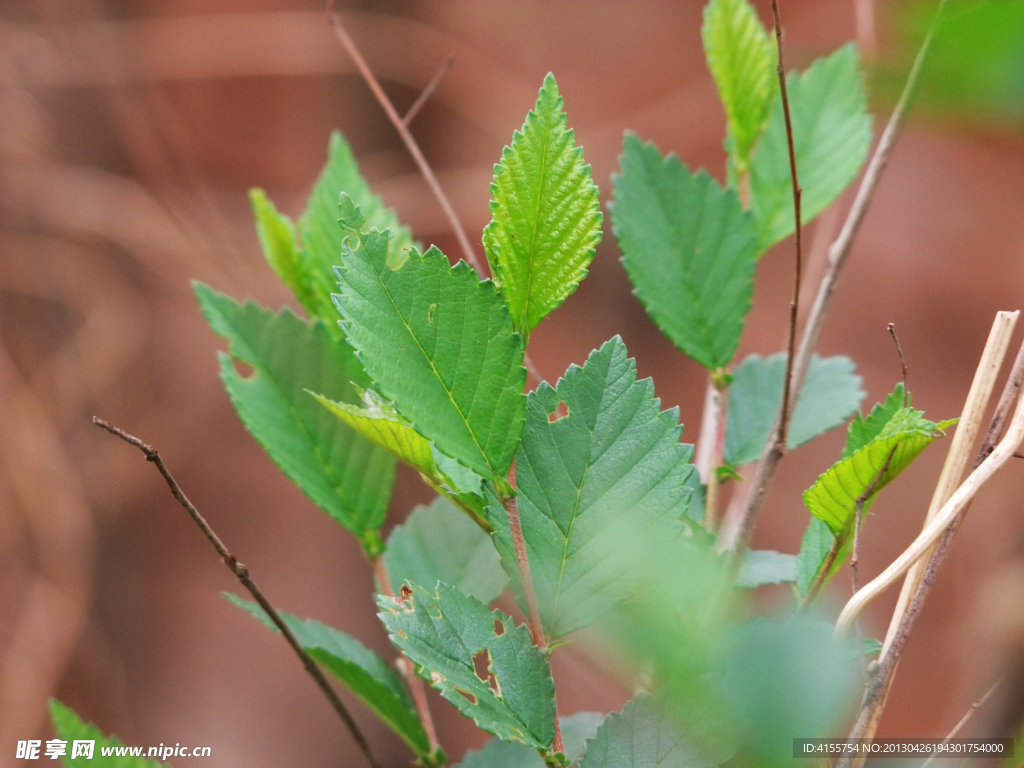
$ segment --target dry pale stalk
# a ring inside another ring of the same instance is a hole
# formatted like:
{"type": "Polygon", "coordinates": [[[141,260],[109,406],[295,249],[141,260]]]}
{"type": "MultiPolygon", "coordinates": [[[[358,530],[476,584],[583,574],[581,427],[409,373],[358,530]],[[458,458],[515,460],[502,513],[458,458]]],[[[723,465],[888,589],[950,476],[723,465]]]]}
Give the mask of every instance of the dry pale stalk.
{"type": "MultiPolygon", "coordinates": [[[[1014,329],[1019,316],[1019,311],[1011,312],[1002,311],[997,313],[965,403],[927,513],[924,525],[928,525],[956,490],[970,457],[1014,329]]],[[[887,652],[913,595],[921,581],[925,565],[931,558],[935,547],[929,550],[925,558],[914,564],[907,575],[884,642],[882,654],[887,652]]]]}
{"type": "Polygon", "coordinates": [[[883,592],[930,550],[931,546],[941,537],[947,527],[975,496],[978,491],[1007,460],[1011,459],[1024,438],[1024,397],[1018,401],[1014,415],[1003,438],[993,451],[953,494],[910,546],[876,578],[866,585],[846,604],[835,626],[834,635],[840,636],[845,634],[865,607],[883,592]]]}

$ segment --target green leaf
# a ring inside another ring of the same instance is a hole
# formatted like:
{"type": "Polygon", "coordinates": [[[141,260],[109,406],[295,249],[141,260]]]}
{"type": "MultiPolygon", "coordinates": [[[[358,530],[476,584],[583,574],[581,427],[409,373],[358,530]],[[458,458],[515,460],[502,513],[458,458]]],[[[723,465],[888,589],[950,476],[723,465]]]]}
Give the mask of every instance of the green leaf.
{"type": "MultiPolygon", "coordinates": [[[[292,291],[301,304],[312,317],[318,317],[323,303],[314,288],[317,282],[317,276],[311,272],[308,255],[299,249],[295,226],[289,217],[278,211],[262,189],[254,188],[249,193],[251,205],[256,222],[257,232],[265,257],[279,277],[292,291]]],[[[331,287],[325,276],[321,281],[331,287]]]]}
{"type": "Polygon", "coordinates": [[[340,401],[354,401],[358,394],[352,382],[366,385],[366,376],[348,345],[332,336],[323,322],[316,321],[310,326],[286,309],[277,315],[251,302],[242,305],[198,282],[194,288],[206,319],[215,333],[229,340],[229,354],[220,353],[221,377],[242,422],[282,470],[316,504],[360,538],[368,554],[373,557],[383,549],[378,530],[386,514],[394,478],[394,459],[339,421],[324,418],[320,405],[304,390],[313,389],[340,401]],[[234,361],[245,363],[255,370],[248,378],[238,373],[234,361]]]}
{"type": "Polygon", "coordinates": [[[623,254],[623,263],[639,298],[656,324],[678,348],[711,371],[728,364],[735,353],[751,301],[756,260],[755,224],[752,215],[743,209],[734,190],[721,188],[704,170],[694,175],[672,153],[665,159],[653,144],[645,144],[633,134],[627,134],[620,162],[621,173],[613,176],[614,201],[611,205],[613,228],[623,254]]]}
{"type": "Polygon", "coordinates": [[[484,231],[483,244],[497,284],[504,295],[517,328],[526,340],[531,330],[571,294],[586,275],[601,236],[602,217],[597,187],[592,179],[590,166],[584,164],[582,148],[575,146],[573,131],[567,128],[563,102],[553,75],[547,74],[534,110],[529,113],[521,130],[514,133],[512,144],[503,150],[501,162],[495,166],[490,209],[493,218],[484,231]]]}
{"type": "Polygon", "coordinates": [[[881,420],[895,400],[895,391],[884,405],[876,406],[867,419],[856,419],[851,425],[844,457],[824,474],[803,495],[804,501],[810,512],[828,524],[834,534],[843,535],[855,515],[857,499],[872,487],[871,496],[865,500],[865,510],[875,495],[903,471],[911,462],[955,421],[936,423],[923,419],[923,412],[902,406],[880,427],[881,420]]]}
{"type": "MultiPolygon", "coordinates": [[[[785,375],[786,353],[779,353],[765,358],[752,354],[732,370],[734,381],[729,390],[727,425],[723,457],[730,466],[738,466],[758,460],[763,452],[780,407],[785,375]]],[[[855,363],[845,355],[823,358],[814,355],[791,421],[788,437],[788,448],[793,449],[842,424],[860,405],[865,395],[861,388],[862,378],[854,373],[855,363]]]]}
{"type": "Polygon", "coordinates": [[[443,497],[438,497],[428,506],[417,506],[403,524],[396,526],[388,537],[385,562],[393,583],[411,582],[422,584],[434,584],[439,581],[452,586],[486,604],[490,603],[503,592],[509,582],[488,535],[443,497]]]}
{"type": "Polygon", "coordinates": [[[335,298],[346,334],[382,394],[438,448],[485,477],[503,477],[509,468],[521,433],[526,371],[522,366],[524,345],[497,290],[490,281],[482,281],[464,261],[453,267],[435,246],[422,255],[414,247],[403,264],[395,270],[387,265],[389,233],[361,232],[362,215],[346,195],[341,196],[342,225],[348,233],[341,254],[342,265],[336,271],[342,293],[335,298]]]}
{"type": "Polygon", "coordinates": [[[742,588],[753,588],[763,585],[797,581],[797,558],[793,555],[770,551],[748,550],[741,565],[736,581],[736,586],[742,588]]]}
{"type": "Polygon", "coordinates": [[[866,418],[858,413],[850,423],[846,440],[841,457],[847,458],[879,436],[883,430],[901,409],[911,404],[910,392],[904,399],[905,387],[903,383],[898,383],[891,394],[881,403],[876,403],[866,418]]]}
{"type": "Polygon", "coordinates": [[[361,392],[364,407],[332,401],[320,395],[314,395],[328,410],[361,435],[419,472],[426,483],[460,507],[488,532],[492,529],[482,516],[484,502],[479,490],[483,479],[455,460],[441,453],[375,391],[368,389],[361,392]]]}
{"type": "MultiPolygon", "coordinates": [[[[399,674],[377,654],[349,635],[314,620],[303,620],[293,615],[280,612],[281,617],[305,650],[324,668],[340,681],[420,756],[431,753],[429,741],[409,693],[399,674]]],[[[230,602],[255,617],[272,630],[277,631],[277,627],[258,604],[224,592],[224,597],[230,602]]]]}
{"type": "MultiPolygon", "coordinates": [[[[809,524],[803,536],[800,550],[796,562],[796,585],[799,596],[804,598],[817,577],[836,539],[829,525],[815,516],[811,515],[809,524]]],[[[830,578],[843,563],[848,555],[853,542],[844,531],[840,548],[826,578],[830,578]]]]}
{"type": "MultiPolygon", "coordinates": [[[[826,208],[856,177],[866,158],[871,141],[871,121],[855,45],[849,43],[825,58],[815,61],[805,73],[789,73],[787,84],[799,181],[802,189],[801,210],[805,225],[826,208]]],[[[776,99],[768,125],[758,143],[750,165],[750,203],[757,220],[759,254],[795,230],[789,154],[781,99],[776,99]]]]}
{"type": "MultiPolygon", "coordinates": [[[[107,736],[94,725],[83,722],[73,710],[55,699],[50,699],[50,711],[57,738],[67,742],[66,755],[62,759],[62,764],[68,768],[87,768],[94,765],[101,765],[105,768],[156,768],[167,764],[126,754],[131,750],[138,749],[125,747],[124,743],[115,736],[107,736]],[[92,757],[79,756],[72,759],[75,740],[82,741],[94,741],[92,757]],[[103,750],[111,750],[110,754],[104,755],[103,750]]],[[[40,756],[45,758],[45,752],[40,749],[40,756]]]]}
{"type": "Polygon", "coordinates": [[[730,149],[736,172],[741,175],[747,172],[751,151],[767,124],[770,114],[771,100],[777,89],[775,85],[775,49],[770,36],[758,18],[757,12],[747,0],[711,0],[705,7],[702,34],[708,66],[715,80],[727,117],[730,149]]]}
{"type": "MultiPolygon", "coordinates": [[[[492,739],[486,743],[482,749],[467,752],[462,761],[456,768],[546,768],[545,763],[536,750],[519,743],[504,742],[499,739],[492,739]]],[[[559,718],[566,758],[571,762],[579,758],[583,751],[585,742],[593,736],[603,718],[602,714],[590,712],[579,712],[567,717],[559,718]]]]}
{"type": "MultiPolygon", "coordinates": [[[[636,548],[623,545],[624,536],[672,537],[681,532],[680,518],[687,514],[692,446],[678,443],[682,431],[677,408],[662,412],[650,378],[637,382],[635,362],[628,358],[622,339],[616,336],[590,355],[583,368],[572,365],[554,389],[545,383],[529,396],[522,442],[516,460],[518,505],[534,587],[544,628],[553,640],[592,623],[599,615],[632,594],[644,557],[636,548]],[[549,421],[562,401],[569,415],[549,421]]],[[[495,530],[493,537],[521,604],[525,605],[505,510],[495,502],[484,511],[495,530]]]]}
{"type": "Polygon", "coordinates": [[[339,262],[344,234],[338,225],[338,203],[340,194],[344,193],[351,197],[364,213],[367,226],[376,228],[380,231],[390,230],[392,234],[388,264],[398,265],[405,257],[407,251],[416,245],[409,231],[372,191],[362,174],[347,142],[340,132],[334,131],[330,138],[327,163],[315,185],[305,211],[297,223],[302,245],[303,259],[308,264],[307,275],[309,290],[314,294],[315,308],[310,308],[311,313],[333,323],[338,319],[332,300],[332,294],[335,288],[333,269],[339,262]]]}
{"type": "Polygon", "coordinates": [[[466,716],[472,718],[480,728],[506,741],[519,741],[529,746],[546,749],[553,743],[555,715],[554,687],[546,655],[534,645],[526,626],[516,626],[512,618],[447,585],[439,584],[435,593],[416,585],[407,585],[400,599],[384,596],[379,597],[380,615],[393,641],[420,669],[423,676],[466,716]],[[487,664],[484,680],[478,675],[474,663],[477,658],[487,664]]]}
{"type": "Polygon", "coordinates": [[[699,720],[674,716],[674,709],[662,701],[659,696],[642,693],[629,701],[621,712],[609,714],[598,728],[594,737],[588,741],[578,768],[620,768],[626,766],[633,768],[714,768],[730,756],[720,750],[709,749],[703,738],[707,730],[699,720]]]}

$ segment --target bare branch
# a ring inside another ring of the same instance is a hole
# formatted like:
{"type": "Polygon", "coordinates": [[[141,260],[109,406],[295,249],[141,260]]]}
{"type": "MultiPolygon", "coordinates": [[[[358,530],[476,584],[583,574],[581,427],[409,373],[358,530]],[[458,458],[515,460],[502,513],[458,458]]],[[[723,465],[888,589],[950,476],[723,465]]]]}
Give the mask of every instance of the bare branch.
{"type": "Polygon", "coordinates": [[[777,75],[779,82],[785,122],[792,186],[795,222],[795,270],[793,298],[790,305],[790,314],[786,364],[783,393],[775,439],[779,451],[784,453],[791,414],[790,395],[794,355],[796,344],[796,330],[802,268],[802,221],[801,202],[802,192],[799,182],[790,109],[784,64],[780,15],[777,0],[773,0],[772,5],[778,56],[777,75]]]}
{"type": "Polygon", "coordinates": [[[415,117],[423,106],[435,92],[441,81],[451,68],[454,62],[454,53],[447,57],[433,77],[414,102],[410,107],[402,119],[402,124],[407,127],[415,117]]]}
{"type": "Polygon", "coordinates": [[[249,592],[277,627],[346,726],[371,768],[382,768],[371,752],[368,742],[348,710],[317,664],[308,654],[276,610],[251,578],[248,568],[237,560],[192,503],[187,498],[169,471],[158,451],[152,446],[99,418],[94,416],[93,423],[142,451],[148,461],[153,463],[164,478],[173,496],[188,513],[238,580],[249,592]]]}
{"type": "MultiPolygon", "coordinates": [[[[1000,677],[988,690],[981,698],[974,702],[954,728],[950,732],[939,747],[943,746],[949,743],[972,718],[976,712],[980,709],[995,692],[1006,677],[1000,677]]],[[[925,768],[935,761],[940,753],[937,748],[934,754],[923,763],[919,768],[925,768]]]]}
{"type": "Polygon", "coordinates": [[[904,386],[903,403],[903,407],[907,407],[909,395],[908,380],[908,370],[902,350],[900,342],[896,332],[894,323],[889,323],[887,329],[893,340],[895,345],[901,367],[902,381],[904,386]]]}
{"type": "MultiPolygon", "coordinates": [[[[942,13],[949,0],[940,0],[939,7],[905,84],[902,93],[868,165],[853,204],[841,231],[829,250],[827,270],[820,284],[793,363],[789,400],[795,402],[806,378],[812,356],[825,323],[839,277],[906,119],[942,13]]],[[[783,454],[775,441],[769,441],[755,471],[729,562],[730,572],[736,573],[747,549],[768,490],[772,484],[783,454]]]]}

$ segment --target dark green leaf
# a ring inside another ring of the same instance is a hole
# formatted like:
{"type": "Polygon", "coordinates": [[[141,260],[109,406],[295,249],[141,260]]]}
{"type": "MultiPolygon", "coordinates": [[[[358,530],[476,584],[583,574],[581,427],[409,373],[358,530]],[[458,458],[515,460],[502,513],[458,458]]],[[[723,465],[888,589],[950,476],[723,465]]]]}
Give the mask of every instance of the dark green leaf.
{"type": "MultiPolygon", "coordinates": [[[[545,764],[536,749],[517,743],[504,742],[499,739],[492,739],[486,743],[482,749],[468,752],[456,768],[546,768],[545,764]]],[[[585,741],[592,737],[603,718],[601,714],[589,712],[580,712],[560,719],[560,723],[566,757],[571,761],[577,760],[582,753],[585,741]]]]}
{"type": "MultiPolygon", "coordinates": [[[[430,753],[429,740],[416,712],[414,704],[399,674],[380,657],[353,637],[314,620],[304,620],[280,611],[281,617],[303,647],[318,663],[338,679],[420,756],[430,753]]],[[[225,592],[224,597],[233,604],[247,612],[275,631],[276,627],[260,606],[225,592]]]]}
{"type": "MultiPolygon", "coordinates": [[[[816,61],[805,73],[789,73],[787,83],[799,180],[802,189],[801,212],[805,225],[826,208],[857,177],[871,142],[871,121],[855,46],[851,43],[816,61]]],[[[750,203],[757,220],[759,254],[792,233],[795,227],[789,154],[781,99],[776,99],[768,125],[756,147],[750,167],[750,203]]]]}
{"type": "Polygon", "coordinates": [[[656,324],[677,347],[705,367],[713,370],[728,364],[735,353],[751,301],[756,256],[755,225],[751,213],[744,211],[734,190],[721,188],[704,170],[694,176],[673,154],[664,159],[654,144],[644,144],[634,134],[627,134],[620,162],[621,173],[613,177],[615,201],[611,206],[613,228],[623,254],[623,263],[633,283],[636,294],[656,324]]]}
{"type": "Polygon", "coordinates": [[[389,233],[362,232],[363,216],[343,194],[341,223],[348,233],[337,274],[342,293],[334,299],[342,315],[345,332],[380,391],[426,437],[440,449],[485,477],[502,478],[509,468],[521,434],[526,370],[522,366],[524,345],[497,290],[490,281],[481,281],[464,261],[452,268],[444,255],[434,247],[421,255],[415,247],[397,270],[387,265],[389,233]]]}
{"type": "MultiPolygon", "coordinates": [[[[635,365],[618,336],[591,354],[583,368],[572,365],[554,389],[545,383],[529,396],[523,439],[516,461],[518,504],[535,589],[545,630],[554,640],[591,623],[599,615],[631,594],[643,554],[622,544],[625,532],[641,532],[654,537],[673,537],[682,530],[679,519],[687,513],[692,446],[680,444],[681,427],[677,408],[662,412],[650,379],[637,382],[635,365]],[[565,404],[569,415],[550,421],[560,402],[565,404]]],[[[494,540],[521,602],[525,606],[505,510],[495,503],[484,511],[495,530],[494,540]]]]}
{"type": "Polygon", "coordinates": [[[229,355],[220,353],[221,378],[242,421],[281,469],[311,500],[360,538],[370,557],[379,553],[383,545],[377,532],[386,514],[394,478],[395,460],[341,422],[324,418],[322,408],[305,390],[319,391],[339,401],[354,402],[358,396],[352,382],[365,386],[366,376],[347,344],[331,335],[323,322],[315,321],[311,327],[286,309],[275,315],[250,301],[244,306],[198,282],[195,291],[211,329],[229,341],[229,355]],[[255,370],[248,378],[238,373],[234,361],[245,363],[255,370]]]}
{"type": "Polygon", "coordinates": [[[584,164],[582,148],[575,146],[573,131],[567,128],[563,102],[553,75],[547,74],[534,110],[529,113],[522,129],[514,134],[512,145],[503,150],[501,163],[496,164],[490,208],[493,219],[484,230],[483,243],[497,284],[504,295],[516,326],[525,339],[536,325],[570,295],[585,276],[601,236],[602,219],[597,186],[592,182],[590,166],[584,164]]]}
{"type": "Polygon", "coordinates": [[[390,633],[392,641],[414,662],[420,666],[423,676],[466,716],[472,718],[480,728],[506,741],[518,741],[530,746],[547,749],[553,740],[555,710],[554,689],[547,658],[533,643],[526,626],[517,626],[510,617],[447,585],[439,584],[435,593],[417,585],[408,585],[400,599],[384,596],[379,597],[380,616],[390,633]],[[479,656],[488,661],[488,680],[481,679],[475,670],[474,659],[479,656]]]}
{"type": "Polygon", "coordinates": [[[388,538],[385,560],[390,577],[394,583],[410,582],[422,584],[434,584],[439,581],[452,586],[486,604],[490,603],[499,596],[508,584],[508,579],[501,567],[499,557],[486,533],[444,497],[438,497],[428,506],[417,506],[403,524],[395,527],[388,538]]]}
{"type": "MultiPolygon", "coordinates": [[[[752,354],[733,369],[733,382],[729,390],[727,427],[723,456],[728,465],[738,466],[758,460],[763,452],[780,407],[785,374],[786,353],[779,353],[765,358],[752,354]]],[[[861,388],[862,378],[854,373],[855,364],[846,356],[823,358],[814,355],[791,421],[788,437],[788,448],[793,449],[840,425],[860,406],[865,394],[861,388]]]]}

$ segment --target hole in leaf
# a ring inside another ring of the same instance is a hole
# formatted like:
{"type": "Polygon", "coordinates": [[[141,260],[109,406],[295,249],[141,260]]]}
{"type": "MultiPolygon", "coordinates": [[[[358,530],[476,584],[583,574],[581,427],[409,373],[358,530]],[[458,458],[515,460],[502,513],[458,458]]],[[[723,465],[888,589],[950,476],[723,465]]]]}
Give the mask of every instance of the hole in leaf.
{"type": "Polygon", "coordinates": [[[442,619],[443,615],[440,609],[436,604],[433,604],[428,607],[428,614],[431,618],[436,619],[442,619]]]}
{"type": "Polygon", "coordinates": [[[235,358],[231,358],[231,359],[236,371],[241,378],[248,380],[252,379],[257,373],[255,368],[245,361],[235,358]]]}
{"type": "Polygon", "coordinates": [[[473,705],[477,704],[477,700],[476,696],[470,693],[461,689],[457,688],[455,690],[464,698],[473,705]]]}
{"type": "Polygon", "coordinates": [[[488,678],[488,668],[490,661],[489,654],[486,650],[482,650],[475,654],[472,658],[475,673],[482,682],[487,682],[488,678]]]}
{"type": "Polygon", "coordinates": [[[500,636],[504,634],[505,630],[504,624],[498,619],[494,619],[494,633],[496,636],[500,636]]]}
{"type": "Polygon", "coordinates": [[[567,416],[569,412],[567,404],[563,401],[560,401],[555,408],[549,414],[549,422],[553,423],[567,416]]]}

